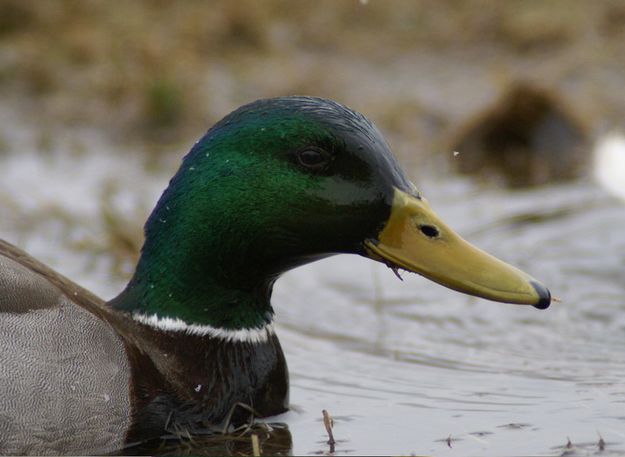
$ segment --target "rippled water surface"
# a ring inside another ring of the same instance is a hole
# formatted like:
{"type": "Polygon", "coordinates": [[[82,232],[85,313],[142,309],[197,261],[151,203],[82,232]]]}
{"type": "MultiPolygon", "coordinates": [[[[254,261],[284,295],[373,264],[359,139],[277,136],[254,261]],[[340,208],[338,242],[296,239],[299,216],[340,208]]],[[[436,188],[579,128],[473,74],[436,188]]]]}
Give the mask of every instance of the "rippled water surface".
{"type": "MultiPolygon", "coordinates": [[[[596,453],[600,435],[606,443],[604,454],[625,452],[625,205],[588,181],[516,192],[484,189],[445,174],[444,179],[423,175],[416,183],[440,215],[471,242],[524,269],[544,283],[563,301],[546,310],[493,303],[459,294],[406,272],[402,283],[388,268],[355,256],[338,256],[292,271],[277,282],[274,296],[278,330],[290,367],[292,411],[271,420],[288,424],[294,454],[324,453],[329,451],[320,411],[327,409],[335,420],[336,454],[387,454],[488,455],[561,454],[569,438],[576,453],[583,455],[596,453]]],[[[118,168],[119,156],[86,155],[78,157],[59,155],[47,161],[25,154],[20,157],[5,156],[1,159],[8,176],[0,185],[0,236],[17,244],[108,299],[122,287],[122,280],[109,277],[110,261],[104,252],[79,251],[68,248],[85,239],[97,239],[101,234],[96,202],[111,176],[120,192],[117,206],[128,213],[147,211],[165,186],[171,170],[148,174],[139,164],[118,168]],[[44,215],[51,208],[63,208],[63,217],[44,215]],[[25,224],[36,213],[44,216],[25,224]]]]}

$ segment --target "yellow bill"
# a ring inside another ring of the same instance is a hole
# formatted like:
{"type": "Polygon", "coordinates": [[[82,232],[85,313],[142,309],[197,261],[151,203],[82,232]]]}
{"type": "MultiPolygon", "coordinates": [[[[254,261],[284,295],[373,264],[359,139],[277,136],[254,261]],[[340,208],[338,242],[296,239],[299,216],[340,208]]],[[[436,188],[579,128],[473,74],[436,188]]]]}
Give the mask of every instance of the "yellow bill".
{"type": "Polygon", "coordinates": [[[416,197],[395,188],[393,204],[389,219],[376,240],[366,240],[365,246],[371,258],[383,262],[392,267],[397,267],[417,273],[449,288],[472,295],[496,301],[519,304],[529,304],[541,309],[547,308],[551,302],[550,291],[529,275],[475,247],[463,239],[451,229],[434,213],[425,199],[416,197]]]}

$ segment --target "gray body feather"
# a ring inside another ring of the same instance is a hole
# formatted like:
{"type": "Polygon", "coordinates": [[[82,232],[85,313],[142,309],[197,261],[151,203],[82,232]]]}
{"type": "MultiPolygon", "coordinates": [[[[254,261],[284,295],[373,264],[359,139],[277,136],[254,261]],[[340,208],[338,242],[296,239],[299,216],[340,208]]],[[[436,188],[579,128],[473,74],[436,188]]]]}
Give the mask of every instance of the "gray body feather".
{"type": "Polygon", "coordinates": [[[108,323],[72,300],[78,292],[68,293],[43,275],[0,251],[0,454],[54,454],[65,453],[82,454],[107,453],[123,447],[126,432],[130,426],[129,364],[123,342],[108,323]]]}

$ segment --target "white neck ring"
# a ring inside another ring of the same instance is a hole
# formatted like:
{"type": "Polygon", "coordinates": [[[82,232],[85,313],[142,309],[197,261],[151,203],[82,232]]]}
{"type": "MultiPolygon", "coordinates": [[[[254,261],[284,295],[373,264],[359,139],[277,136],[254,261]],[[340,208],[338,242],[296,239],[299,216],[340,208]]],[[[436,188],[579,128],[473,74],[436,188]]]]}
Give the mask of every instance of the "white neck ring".
{"type": "Polygon", "coordinates": [[[132,316],[134,320],[150,327],[169,332],[178,332],[200,336],[207,336],[229,342],[244,342],[256,344],[267,342],[274,333],[273,323],[271,322],[259,328],[240,329],[234,330],[214,327],[207,325],[189,324],[178,318],[165,317],[161,317],[155,314],[149,316],[139,313],[134,313],[132,316]]]}

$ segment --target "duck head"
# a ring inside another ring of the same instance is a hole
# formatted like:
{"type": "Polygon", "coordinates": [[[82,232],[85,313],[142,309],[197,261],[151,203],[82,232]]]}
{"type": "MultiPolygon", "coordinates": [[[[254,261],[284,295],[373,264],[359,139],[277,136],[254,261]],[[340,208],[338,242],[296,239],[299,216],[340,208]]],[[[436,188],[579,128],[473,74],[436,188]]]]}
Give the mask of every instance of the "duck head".
{"type": "Polygon", "coordinates": [[[112,303],[120,308],[232,329],[261,326],[271,319],[270,295],[273,282],[286,270],[327,256],[344,253],[357,254],[419,274],[455,290],[492,300],[546,308],[550,302],[549,291],[528,275],[468,244],[443,222],[407,178],[378,129],[363,116],[336,102],[311,97],[283,97],[257,101],[237,109],[211,128],[184,159],[145,226],[146,239],[135,275],[122,295],[112,303]]]}

